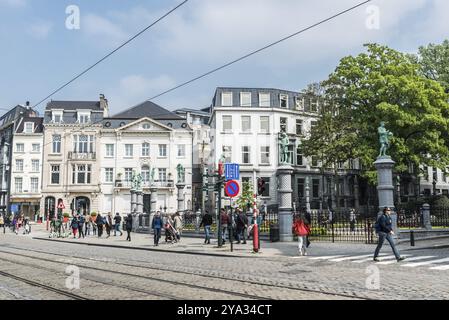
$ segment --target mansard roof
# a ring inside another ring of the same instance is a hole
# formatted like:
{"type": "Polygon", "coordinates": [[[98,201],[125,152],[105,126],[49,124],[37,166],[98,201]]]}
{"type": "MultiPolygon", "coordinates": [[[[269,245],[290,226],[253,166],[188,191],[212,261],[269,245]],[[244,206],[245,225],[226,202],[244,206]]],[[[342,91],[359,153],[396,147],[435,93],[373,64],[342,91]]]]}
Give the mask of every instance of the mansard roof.
{"type": "Polygon", "coordinates": [[[170,111],[150,101],[146,101],[142,103],[128,109],[113,116],[112,118],[129,119],[137,119],[146,117],[157,120],[181,120],[183,118],[170,111]]]}

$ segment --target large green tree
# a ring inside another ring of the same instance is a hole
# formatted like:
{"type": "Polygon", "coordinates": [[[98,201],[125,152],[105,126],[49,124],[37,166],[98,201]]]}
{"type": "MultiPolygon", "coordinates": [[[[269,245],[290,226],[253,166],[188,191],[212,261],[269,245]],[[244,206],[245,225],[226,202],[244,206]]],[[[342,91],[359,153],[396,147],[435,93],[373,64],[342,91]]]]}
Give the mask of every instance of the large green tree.
{"type": "Polygon", "coordinates": [[[423,74],[428,78],[437,81],[445,88],[446,92],[449,92],[449,40],[445,40],[442,44],[430,44],[419,48],[419,53],[417,56],[417,60],[421,67],[423,74]]]}
{"type": "Polygon", "coordinates": [[[444,169],[449,165],[449,152],[447,134],[449,126],[449,112],[448,97],[440,83],[424,76],[419,65],[409,56],[387,47],[375,44],[367,44],[367,51],[356,56],[349,56],[342,59],[334,72],[323,82],[325,106],[322,111],[317,125],[303,144],[307,146],[307,155],[327,154],[329,162],[344,161],[356,158],[360,159],[364,169],[364,175],[369,177],[374,183],[375,173],[373,164],[379,152],[377,128],[381,121],[385,121],[387,129],[394,133],[389,153],[396,162],[396,171],[405,172],[411,162],[416,168],[423,164],[444,169]]]}

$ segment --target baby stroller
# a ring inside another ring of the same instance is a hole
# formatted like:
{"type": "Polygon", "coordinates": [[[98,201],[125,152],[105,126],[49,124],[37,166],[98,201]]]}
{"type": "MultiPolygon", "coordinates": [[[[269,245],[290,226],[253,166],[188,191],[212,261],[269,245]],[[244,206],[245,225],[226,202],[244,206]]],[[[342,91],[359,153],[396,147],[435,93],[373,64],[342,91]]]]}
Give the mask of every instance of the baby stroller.
{"type": "Polygon", "coordinates": [[[169,242],[169,241],[173,244],[178,242],[177,234],[179,233],[177,231],[170,222],[168,222],[164,225],[165,235],[165,242],[169,242]]]}

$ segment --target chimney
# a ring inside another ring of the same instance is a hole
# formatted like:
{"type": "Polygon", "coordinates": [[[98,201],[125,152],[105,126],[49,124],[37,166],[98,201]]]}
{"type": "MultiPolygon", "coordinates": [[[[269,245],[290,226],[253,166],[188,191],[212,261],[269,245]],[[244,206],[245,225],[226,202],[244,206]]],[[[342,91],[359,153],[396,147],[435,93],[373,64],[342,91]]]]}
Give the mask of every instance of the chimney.
{"type": "Polygon", "coordinates": [[[106,99],[104,94],[100,94],[100,109],[103,110],[104,114],[103,116],[106,117],[108,116],[108,100],[106,99]]]}

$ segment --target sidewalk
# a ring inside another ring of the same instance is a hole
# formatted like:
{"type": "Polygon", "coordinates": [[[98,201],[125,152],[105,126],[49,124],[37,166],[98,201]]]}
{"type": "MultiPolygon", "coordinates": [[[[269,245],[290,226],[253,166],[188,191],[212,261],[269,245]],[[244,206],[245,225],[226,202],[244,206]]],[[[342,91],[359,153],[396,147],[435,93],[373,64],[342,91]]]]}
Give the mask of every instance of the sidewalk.
{"type": "MultiPolygon", "coordinates": [[[[261,241],[261,248],[258,254],[253,253],[251,240],[247,241],[247,244],[233,244],[233,252],[230,251],[230,245],[228,241],[223,247],[219,248],[216,239],[212,239],[210,245],[205,245],[203,238],[193,237],[182,237],[181,241],[177,243],[171,244],[164,241],[165,237],[161,236],[161,241],[158,247],[153,246],[153,236],[149,234],[135,233],[131,234],[132,242],[126,241],[126,233],[121,237],[114,237],[112,232],[111,237],[107,239],[105,233],[101,239],[92,235],[82,239],[65,238],[61,239],[49,239],[48,233],[45,229],[45,225],[34,225],[32,234],[24,237],[30,237],[42,241],[49,241],[69,243],[82,245],[99,246],[128,249],[153,251],[170,252],[184,254],[195,254],[226,257],[242,257],[275,258],[298,256],[297,242],[291,242],[287,243],[281,242],[272,243],[267,241],[261,241]]],[[[366,254],[374,253],[375,245],[370,245],[358,243],[345,243],[313,242],[308,249],[308,255],[315,256],[366,254]]],[[[400,251],[416,250],[423,249],[433,249],[437,246],[448,246],[447,240],[443,242],[436,240],[432,242],[423,241],[412,248],[409,244],[400,244],[398,247],[400,251]]]]}

